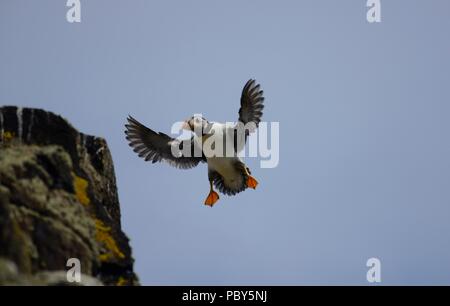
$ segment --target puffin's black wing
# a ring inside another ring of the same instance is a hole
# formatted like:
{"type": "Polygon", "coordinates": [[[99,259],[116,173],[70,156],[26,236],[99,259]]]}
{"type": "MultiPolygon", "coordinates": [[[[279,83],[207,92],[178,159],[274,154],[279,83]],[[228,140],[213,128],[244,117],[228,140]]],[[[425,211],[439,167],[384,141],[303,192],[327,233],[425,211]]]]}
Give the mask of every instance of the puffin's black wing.
{"type": "Polygon", "coordinates": [[[194,149],[195,143],[193,138],[186,140],[180,140],[172,138],[165,134],[160,132],[156,132],[146,127],[131,116],[127,117],[128,123],[125,125],[126,129],[125,134],[130,146],[133,147],[133,151],[135,152],[146,161],[151,161],[154,163],[161,161],[165,161],[176,168],[187,169],[197,166],[201,161],[205,161],[204,156],[196,157],[194,154],[194,149]],[[173,146],[182,150],[184,145],[190,145],[191,148],[190,157],[181,155],[177,157],[172,154],[171,146],[173,146]]]}
{"type": "Polygon", "coordinates": [[[263,115],[262,111],[264,107],[263,103],[264,101],[263,92],[260,88],[260,85],[255,83],[257,82],[251,78],[246,84],[243,89],[241,99],[241,106],[239,110],[239,121],[243,123],[244,125],[250,122],[254,123],[257,128],[261,120],[262,115],[263,115]]]}

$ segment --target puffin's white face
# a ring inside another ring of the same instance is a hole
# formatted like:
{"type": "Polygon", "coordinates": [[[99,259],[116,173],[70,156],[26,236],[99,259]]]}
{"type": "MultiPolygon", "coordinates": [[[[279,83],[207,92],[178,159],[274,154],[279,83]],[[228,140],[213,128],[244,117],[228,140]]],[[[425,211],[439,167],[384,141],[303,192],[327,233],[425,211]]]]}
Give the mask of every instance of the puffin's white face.
{"type": "Polygon", "coordinates": [[[186,120],[183,124],[182,128],[190,131],[195,132],[197,131],[201,133],[207,128],[208,122],[206,119],[200,116],[192,116],[192,117],[186,120]]]}

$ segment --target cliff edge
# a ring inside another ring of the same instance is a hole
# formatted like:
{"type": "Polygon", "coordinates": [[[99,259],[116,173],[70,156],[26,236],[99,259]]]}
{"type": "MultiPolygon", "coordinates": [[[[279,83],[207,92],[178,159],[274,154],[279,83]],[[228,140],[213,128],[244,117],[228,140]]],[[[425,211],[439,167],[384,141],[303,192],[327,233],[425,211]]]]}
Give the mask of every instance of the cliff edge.
{"type": "Polygon", "coordinates": [[[106,141],[101,138],[80,133],[61,117],[50,112],[38,109],[5,106],[0,108],[0,284],[35,284],[39,285],[74,284],[67,281],[67,271],[72,267],[67,265],[70,258],[79,259],[82,276],[81,285],[137,285],[138,281],[133,269],[133,260],[128,238],[121,229],[120,212],[113,162],[106,141]]]}

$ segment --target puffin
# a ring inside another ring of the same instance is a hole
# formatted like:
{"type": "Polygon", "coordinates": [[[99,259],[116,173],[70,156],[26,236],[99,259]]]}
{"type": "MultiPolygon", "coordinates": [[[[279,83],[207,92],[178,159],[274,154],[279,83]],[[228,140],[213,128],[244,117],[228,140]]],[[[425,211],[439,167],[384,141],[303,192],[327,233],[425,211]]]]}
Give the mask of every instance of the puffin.
{"type": "Polygon", "coordinates": [[[126,140],[135,153],[146,161],[157,162],[164,162],[179,169],[189,169],[195,167],[201,163],[207,163],[209,186],[209,192],[203,204],[212,207],[220,198],[214,188],[224,195],[233,196],[249,188],[256,189],[258,182],[251,174],[250,170],[238,155],[245,147],[249,134],[257,129],[263,114],[264,102],[263,91],[255,79],[251,79],[246,82],[241,94],[238,122],[230,123],[211,122],[199,115],[194,115],[183,121],[181,128],[191,132],[191,138],[183,140],[171,137],[161,132],[157,132],[147,127],[129,115],[125,127],[126,140]]]}

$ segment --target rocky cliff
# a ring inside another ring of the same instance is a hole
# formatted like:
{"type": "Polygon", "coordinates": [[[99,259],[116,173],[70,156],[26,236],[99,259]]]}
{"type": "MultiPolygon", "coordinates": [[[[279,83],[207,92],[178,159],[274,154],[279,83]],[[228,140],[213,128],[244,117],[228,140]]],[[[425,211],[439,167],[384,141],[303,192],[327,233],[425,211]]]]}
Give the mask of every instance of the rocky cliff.
{"type": "Polygon", "coordinates": [[[129,285],[137,285],[137,279],[133,271],[133,261],[128,239],[121,229],[120,211],[113,164],[110,152],[104,139],[80,133],[61,117],[52,113],[37,109],[10,107],[0,107],[0,284],[65,284],[68,258],[78,258],[81,264],[82,284],[129,285]]]}

